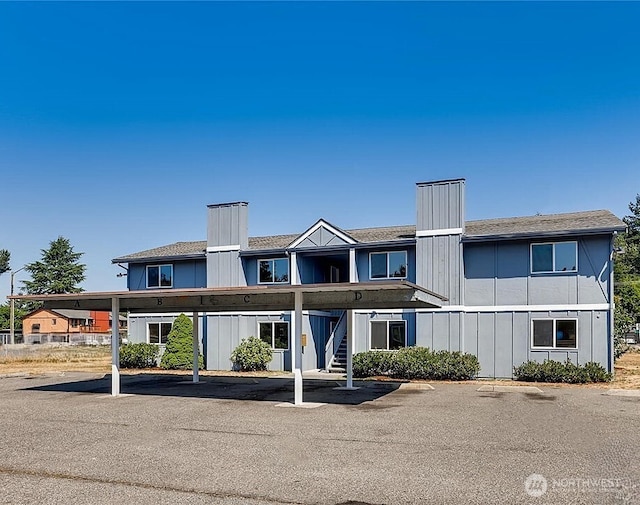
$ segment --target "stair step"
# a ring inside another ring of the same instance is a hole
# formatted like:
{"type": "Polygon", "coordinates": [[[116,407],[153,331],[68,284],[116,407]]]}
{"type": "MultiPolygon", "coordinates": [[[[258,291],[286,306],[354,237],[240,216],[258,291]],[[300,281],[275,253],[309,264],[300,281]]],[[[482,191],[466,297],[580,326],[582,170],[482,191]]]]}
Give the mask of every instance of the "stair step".
{"type": "Polygon", "coordinates": [[[346,373],[346,368],[336,367],[331,366],[328,368],[328,372],[331,373],[346,373]]]}

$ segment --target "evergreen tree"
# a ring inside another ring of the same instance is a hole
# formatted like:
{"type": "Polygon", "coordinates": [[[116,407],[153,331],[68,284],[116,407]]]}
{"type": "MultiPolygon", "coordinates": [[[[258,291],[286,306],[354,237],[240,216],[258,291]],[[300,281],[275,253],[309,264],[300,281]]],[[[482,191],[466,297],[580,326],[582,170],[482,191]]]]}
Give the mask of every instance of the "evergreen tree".
{"type": "Polygon", "coordinates": [[[76,293],[84,290],[78,286],[85,278],[86,265],[78,263],[83,253],[74,252],[69,240],[61,236],[50,243],[49,249],[43,249],[41,260],[26,265],[24,269],[31,274],[32,281],[23,281],[27,294],[53,294],[76,293]]]}
{"type": "Polygon", "coordinates": [[[0,275],[10,270],[10,253],[8,250],[4,249],[0,249],[0,275]]]}
{"type": "Polygon", "coordinates": [[[640,321],[640,193],[633,202],[629,204],[630,215],[624,217],[623,220],[627,226],[627,232],[616,236],[616,252],[615,257],[614,280],[615,295],[614,300],[616,305],[614,321],[615,353],[617,357],[623,353],[626,348],[624,344],[624,338],[627,333],[632,331],[637,321],[640,321]]]}
{"type": "MultiPolygon", "coordinates": [[[[187,369],[189,370],[193,368],[193,324],[190,318],[184,314],[180,314],[173,323],[172,328],[167,338],[167,342],[165,350],[162,356],[160,366],[165,369],[187,369]]],[[[200,370],[203,368],[203,358],[200,353],[198,358],[200,370]]]]}

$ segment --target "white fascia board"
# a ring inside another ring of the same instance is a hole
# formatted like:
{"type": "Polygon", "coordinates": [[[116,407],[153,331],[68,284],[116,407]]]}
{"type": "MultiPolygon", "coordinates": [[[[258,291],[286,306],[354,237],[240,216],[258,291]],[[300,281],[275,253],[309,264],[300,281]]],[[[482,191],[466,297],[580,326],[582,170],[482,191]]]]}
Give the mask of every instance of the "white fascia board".
{"type": "Polygon", "coordinates": [[[448,229],[423,230],[416,231],[416,237],[430,237],[435,236],[456,235],[463,235],[463,228],[450,228],[448,229]]]}
{"type": "Polygon", "coordinates": [[[287,247],[288,249],[295,248],[307,238],[321,227],[325,227],[329,231],[337,236],[346,242],[351,245],[356,244],[355,240],[322,219],[321,219],[305,232],[301,235],[293,242],[287,247]]]}
{"type": "Polygon", "coordinates": [[[240,251],[241,248],[240,245],[223,245],[221,246],[209,246],[205,249],[207,253],[221,252],[240,251]]]}
{"type": "Polygon", "coordinates": [[[396,309],[357,309],[353,311],[356,313],[370,313],[374,312],[382,314],[413,313],[430,313],[434,312],[439,313],[455,312],[474,313],[480,312],[485,313],[508,312],[569,312],[584,311],[611,310],[612,306],[606,302],[601,304],[578,304],[556,305],[509,305],[487,306],[445,306],[438,308],[396,309]]]}

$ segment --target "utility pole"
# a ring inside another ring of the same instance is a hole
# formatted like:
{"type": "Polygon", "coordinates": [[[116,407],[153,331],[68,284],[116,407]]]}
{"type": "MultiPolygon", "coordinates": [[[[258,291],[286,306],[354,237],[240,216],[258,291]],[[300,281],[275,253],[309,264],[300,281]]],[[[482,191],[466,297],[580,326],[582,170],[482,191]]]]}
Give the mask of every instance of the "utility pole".
{"type": "MultiPolygon", "coordinates": [[[[9,343],[14,345],[15,341],[15,301],[12,297],[10,300],[10,338],[9,343]]],[[[14,294],[14,276],[19,272],[25,269],[25,265],[19,269],[11,272],[10,277],[10,295],[13,296],[14,294]]]]}

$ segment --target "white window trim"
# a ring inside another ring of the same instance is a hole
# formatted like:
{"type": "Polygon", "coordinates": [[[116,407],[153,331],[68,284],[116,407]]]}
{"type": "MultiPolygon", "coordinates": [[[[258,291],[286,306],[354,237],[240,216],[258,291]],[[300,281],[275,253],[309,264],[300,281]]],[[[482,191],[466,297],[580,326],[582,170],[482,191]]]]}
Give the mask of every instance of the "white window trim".
{"type": "Polygon", "coordinates": [[[283,257],[269,258],[258,259],[256,265],[257,263],[257,283],[262,285],[281,284],[290,284],[291,274],[291,262],[288,257],[284,256],[283,257]],[[283,260],[281,259],[287,260],[288,267],[288,271],[287,276],[288,280],[283,282],[277,282],[273,281],[269,282],[262,282],[260,279],[260,263],[265,261],[273,262],[279,260],[283,260]]]}
{"type": "Polygon", "coordinates": [[[259,339],[261,340],[260,335],[260,324],[271,324],[272,330],[272,335],[271,340],[272,338],[271,347],[272,351],[289,351],[291,344],[291,338],[289,321],[278,320],[274,321],[265,320],[257,322],[257,334],[259,339]],[[286,348],[274,348],[274,341],[275,335],[274,326],[276,323],[285,324],[287,325],[287,342],[288,344],[286,348]]]}
{"type": "Polygon", "coordinates": [[[407,250],[391,250],[389,251],[375,251],[369,252],[369,280],[372,281],[388,280],[399,279],[406,279],[408,276],[409,265],[408,262],[408,254],[407,250]],[[390,270],[389,265],[389,253],[404,253],[405,257],[406,272],[405,276],[401,277],[390,277],[389,274],[390,270]],[[381,277],[373,278],[371,270],[371,256],[374,254],[387,254],[387,277],[381,277]]]}
{"type": "Polygon", "coordinates": [[[407,321],[403,319],[387,319],[383,320],[379,319],[371,319],[369,322],[368,349],[374,351],[393,351],[389,347],[389,323],[400,323],[400,322],[404,324],[404,347],[407,347],[407,333],[408,329],[407,321]],[[387,348],[385,349],[373,348],[371,344],[372,330],[372,323],[380,323],[382,322],[386,322],[386,338],[387,348]]]}
{"type": "Polygon", "coordinates": [[[578,241],[560,241],[556,242],[548,242],[530,243],[530,272],[532,275],[545,274],[577,274],[579,269],[578,260],[578,241]],[[567,244],[572,242],[575,246],[575,250],[576,266],[575,270],[569,270],[565,271],[559,270],[555,270],[555,244],[567,244]],[[542,245],[552,245],[552,263],[554,270],[548,271],[533,271],[533,247],[542,245]]]}
{"type": "Polygon", "coordinates": [[[147,289],[161,289],[172,288],[173,286],[174,268],[173,264],[156,264],[152,265],[147,265],[145,272],[145,284],[147,289]],[[171,267],[171,284],[168,286],[162,286],[161,283],[161,275],[160,277],[161,268],[167,266],[171,267]],[[149,272],[148,274],[150,268],[158,268],[158,282],[159,282],[158,286],[149,286],[149,272]]]}
{"type": "Polygon", "coordinates": [[[578,349],[578,319],[570,317],[559,317],[557,318],[535,318],[531,319],[530,345],[532,351],[545,350],[557,350],[561,351],[572,350],[574,351],[578,349]],[[574,321],[576,330],[575,347],[558,347],[556,339],[557,337],[557,321],[574,321]],[[548,346],[534,346],[534,321],[548,321],[553,321],[553,326],[552,333],[554,345],[550,347],[548,346]]]}
{"type": "Polygon", "coordinates": [[[172,321],[171,323],[166,321],[147,321],[147,325],[146,326],[147,330],[146,335],[146,343],[154,345],[166,345],[166,343],[162,343],[161,341],[162,337],[161,327],[160,325],[164,324],[168,324],[172,326],[173,325],[172,321]],[[159,342],[157,343],[151,343],[150,340],[150,326],[151,324],[155,324],[159,325],[158,332],[159,330],[158,338],[159,342]]]}

